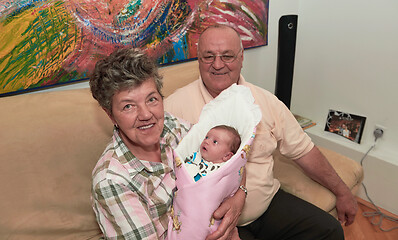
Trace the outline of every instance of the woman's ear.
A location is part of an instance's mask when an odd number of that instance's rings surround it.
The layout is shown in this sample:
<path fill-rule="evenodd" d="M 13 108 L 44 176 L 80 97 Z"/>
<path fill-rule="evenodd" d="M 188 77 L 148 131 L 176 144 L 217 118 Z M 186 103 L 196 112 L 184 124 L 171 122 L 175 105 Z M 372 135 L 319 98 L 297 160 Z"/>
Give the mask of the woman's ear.
<path fill-rule="evenodd" d="M 115 126 L 118 126 L 117 123 L 114 118 L 111 112 L 112 111 L 107 110 L 109 109 L 102 108 L 106 113 L 112 122 Z"/>
<path fill-rule="evenodd" d="M 222 160 L 224 161 L 222 162 L 225 162 L 229 160 L 234 154 L 231 152 L 229 152 L 225 154 Z"/>

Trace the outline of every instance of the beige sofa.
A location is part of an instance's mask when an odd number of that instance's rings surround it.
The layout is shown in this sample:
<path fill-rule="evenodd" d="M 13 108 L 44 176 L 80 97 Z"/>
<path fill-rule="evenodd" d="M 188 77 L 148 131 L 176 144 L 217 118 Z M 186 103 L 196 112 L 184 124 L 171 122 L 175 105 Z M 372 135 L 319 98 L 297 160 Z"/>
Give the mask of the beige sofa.
<path fill-rule="evenodd" d="M 35 93 L 0 98 L 1 119 L 0 130 L 0 212 L 0 239 L 97 239 L 102 236 L 90 204 L 90 194 L 91 172 L 111 135 L 112 125 L 108 118 L 93 99 L 88 89 L 57 91 L 46 93 Z M 322 187 L 305 176 L 292 162 L 277 155 L 275 166 L 275 175 L 282 182 L 283 188 L 319 206 L 325 210 L 332 212 L 335 204 L 333 195 Z M 362 168 L 356 162 L 327 149 L 321 149 L 343 179 L 355 193 L 363 177 Z M 190 62 L 161 69 L 165 82 L 164 95 L 168 95 L 176 88 L 196 79 L 198 75 L 197 62 Z"/>

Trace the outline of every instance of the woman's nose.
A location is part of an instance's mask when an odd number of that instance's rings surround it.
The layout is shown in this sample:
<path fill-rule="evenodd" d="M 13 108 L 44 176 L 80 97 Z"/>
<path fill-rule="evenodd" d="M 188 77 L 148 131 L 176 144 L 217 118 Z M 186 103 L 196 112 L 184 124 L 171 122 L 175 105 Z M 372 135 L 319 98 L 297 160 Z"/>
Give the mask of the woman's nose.
<path fill-rule="evenodd" d="M 139 108 L 138 116 L 139 120 L 143 121 L 148 120 L 152 117 L 152 113 L 148 107 L 147 106 L 143 106 Z"/>

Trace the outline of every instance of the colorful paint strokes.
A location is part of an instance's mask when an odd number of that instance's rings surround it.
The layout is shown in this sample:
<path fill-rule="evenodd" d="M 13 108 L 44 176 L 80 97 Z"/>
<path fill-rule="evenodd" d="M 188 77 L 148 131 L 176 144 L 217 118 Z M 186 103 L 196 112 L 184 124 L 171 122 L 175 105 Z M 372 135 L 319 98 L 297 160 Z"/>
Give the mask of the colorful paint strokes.
<path fill-rule="evenodd" d="M 157 59 L 159 64 L 166 64 L 196 59 L 196 46 L 199 35 L 206 27 L 215 23 L 227 24 L 237 29 L 241 34 L 244 47 L 248 48 L 267 45 L 268 0 L 149 0 L 102 0 L 98 1 L 86 0 L 0 0 L 0 96 L 5 96 L 57 85 L 87 80 L 97 60 L 108 55 L 117 48 L 130 47 L 141 48 Z"/>

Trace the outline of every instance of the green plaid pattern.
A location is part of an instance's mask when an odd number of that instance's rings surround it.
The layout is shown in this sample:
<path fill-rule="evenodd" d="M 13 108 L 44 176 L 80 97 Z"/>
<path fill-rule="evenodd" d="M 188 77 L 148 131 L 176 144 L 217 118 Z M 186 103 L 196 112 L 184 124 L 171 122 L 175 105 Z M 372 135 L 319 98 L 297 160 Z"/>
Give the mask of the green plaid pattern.
<path fill-rule="evenodd" d="M 172 202 L 172 194 L 175 187 L 175 176 L 173 170 L 173 159 L 172 151 L 186 134 L 191 126 L 187 123 L 165 112 L 164 127 L 160 141 L 162 163 L 157 163 L 139 160 L 130 152 L 120 137 L 117 130 L 115 128 L 112 142 L 108 145 L 93 171 L 92 199 L 93 207 L 95 213 L 100 227 L 103 232 L 106 239 L 165 239 L 167 235 L 168 215 Z"/>

